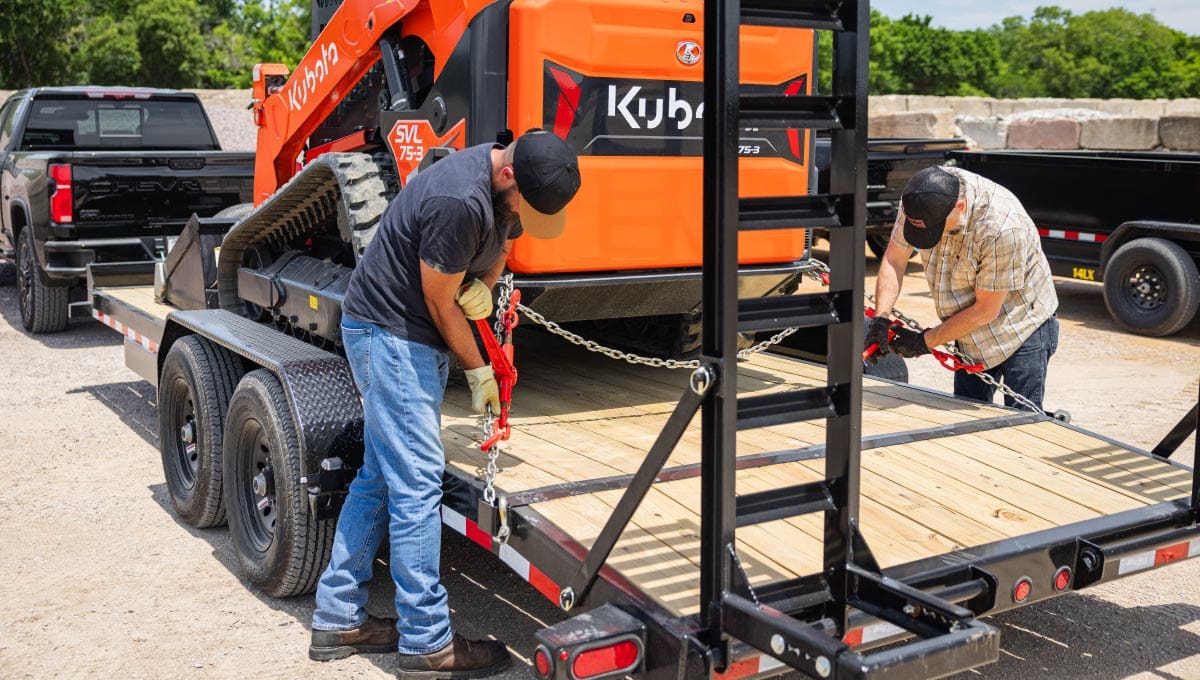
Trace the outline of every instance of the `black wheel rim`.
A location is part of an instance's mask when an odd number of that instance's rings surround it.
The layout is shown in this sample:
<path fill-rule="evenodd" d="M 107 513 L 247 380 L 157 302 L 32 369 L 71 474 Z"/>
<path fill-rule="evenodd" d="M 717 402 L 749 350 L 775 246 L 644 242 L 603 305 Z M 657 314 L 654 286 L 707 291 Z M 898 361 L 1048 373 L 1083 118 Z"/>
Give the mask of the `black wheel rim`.
<path fill-rule="evenodd" d="M 1157 311 L 1166 302 L 1167 294 L 1165 283 L 1165 278 L 1158 268 L 1148 265 L 1143 265 L 1136 268 L 1126 280 L 1126 293 L 1129 300 L 1140 309 L 1147 312 Z"/>
<path fill-rule="evenodd" d="M 277 513 L 270 445 L 265 429 L 257 419 L 247 418 L 240 424 L 237 450 L 239 477 L 236 481 L 242 500 L 238 508 L 246 534 L 252 546 L 259 552 L 265 552 L 271 547 L 275 533 Z"/>
<path fill-rule="evenodd" d="M 29 251 L 28 241 L 22 240 L 18 252 L 18 279 L 17 284 L 20 308 L 23 318 L 27 323 L 32 317 L 32 288 L 34 272 L 33 259 Z"/>
<path fill-rule="evenodd" d="M 170 413 L 169 430 L 173 435 L 175 468 L 180 482 L 183 488 L 190 489 L 194 487 L 199 466 L 198 430 L 195 417 L 195 410 L 192 393 L 187 383 L 182 377 L 176 376 L 170 386 L 170 396 L 174 407 Z"/>

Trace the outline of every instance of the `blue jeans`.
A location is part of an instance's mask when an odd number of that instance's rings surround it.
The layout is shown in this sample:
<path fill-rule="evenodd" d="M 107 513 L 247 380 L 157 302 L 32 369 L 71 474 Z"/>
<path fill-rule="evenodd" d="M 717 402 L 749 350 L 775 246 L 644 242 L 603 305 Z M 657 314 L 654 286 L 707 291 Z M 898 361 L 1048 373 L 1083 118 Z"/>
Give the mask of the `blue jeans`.
<path fill-rule="evenodd" d="M 1031 335 L 1016 352 L 999 365 L 984 371 L 1016 392 L 1042 408 L 1047 370 L 1049 359 L 1057 350 L 1059 335 L 1059 323 L 1053 315 Z M 954 395 L 992 404 L 995 389 L 975 375 L 962 371 L 954 373 Z M 1005 393 L 1005 406 L 1015 406 L 1016 402 Z"/>
<path fill-rule="evenodd" d="M 372 576 L 372 563 L 386 531 L 390 541 L 390 570 L 396 586 L 395 602 L 400 653 L 425 654 L 449 645 L 453 634 L 445 590 L 440 583 L 442 479 L 445 463 L 440 431 L 440 407 L 448 374 L 448 356 L 432 347 L 400 338 L 377 326 L 343 316 L 341 335 L 354 378 L 364 402 L 364 459 L 341 510 L 329 564 L 318 585 L 312 624 L 313 630 L 344 630 L 358 627 L 366 621 L 367 584 Z"/>

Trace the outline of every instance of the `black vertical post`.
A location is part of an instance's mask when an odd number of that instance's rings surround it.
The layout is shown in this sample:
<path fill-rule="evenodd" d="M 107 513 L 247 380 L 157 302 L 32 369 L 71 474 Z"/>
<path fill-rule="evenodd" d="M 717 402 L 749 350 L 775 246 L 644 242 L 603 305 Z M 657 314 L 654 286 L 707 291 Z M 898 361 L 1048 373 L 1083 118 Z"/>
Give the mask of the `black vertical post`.
<path fill-rule="evenodd" d="M 1197 408 L 1196 413 L 1193 467 L 1192 494 L 1191 497 L 1191 506 L 1194 512 L 1200 510 L 1200 408 Z M 1200 396 L 1198 396 L 1197 404 L 1200 404 Z"/>
<path fill-rule="evenodd" d="M 838 623 L 840 633 L 846 630 L 846 603 L 851 590 L 846 564 L 854 561 L 851 535 L 858 525 L 860 477 L 862 387 L 862 317 L 866 191 L 867 85 L 869 7 L 866 2 L 846 4 L 843 18 L 845 30 L 833 34 L 833 69 L 832 96 L 854 105 L 841 107 L 843 128 L 831 132 L 830 192 L 834 194 L 853 195 L 853 229 L 835 229 L 830 232 L 831 291 L 840 291 L 837 305 L 841 322 L 828 327 L 828 386 L 834 391 L 834 402 L 843 417 L 828 420 L 826 436 L 826 478 L 835 482 L 833 490 L 836 509 L 825 513 L 824 567 L 834 600 L 829 615 Z"/>
<path fill-rule="evenodd" d="M 702 625 L 707 631 L 707 643 L 720 654 L 722 633 L 722 597 L 731 581 L 731 559 L 727 548 L 734 543 L 735 513 L 735 459 L 737 402 L 736 349 L 738 255 L 737 250 L 738 216 L 737 146 L 739 138 L 739 48 L 740 0 L 704 0 L 704 98 L 705 102 L 703 184 L 703 303 L 702 360 L 714 370 L 717 382 L 705 395 L 702 414 L 701 491 L 704 510 L 701 514 L 700 616 Z"/>

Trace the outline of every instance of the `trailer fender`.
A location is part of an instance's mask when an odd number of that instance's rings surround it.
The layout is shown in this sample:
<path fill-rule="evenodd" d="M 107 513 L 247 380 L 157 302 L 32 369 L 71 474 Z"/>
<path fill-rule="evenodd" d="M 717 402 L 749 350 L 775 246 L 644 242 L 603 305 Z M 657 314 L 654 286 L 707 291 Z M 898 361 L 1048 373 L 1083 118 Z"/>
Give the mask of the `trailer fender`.
<path fill-rule="evenodd" d="M 172 313 L 168 318 L 158 352 L 159 367 L 175 341 L 189 334 L 199 334 L 230 350 L 255 366 L 270 370 L 283 385 L 291 414 L 297 427 L 302 475 L 309 489 L 309 509 L 321 519 L 337 515 L 346 487 L 361 463 L 363 451 L 363 421 L 361 401 L 347 361 L 342 356 L 319 348 L 263 325 L 224 310 L 191 310 Z M 321 465 L 327 459 L 340 459 L 338 463 Z"/>
<path fill-rule="evenodd" d="M 1160 238 L 1178 243 L 1200 264 L 1200 224 L 1139 220 L 1122 223 L 1102 245 L 1099 266 L 1099 271 L 1103 272 L 1111 258 L 1122 245 L 1137 238 L 1150 237 Z"/>

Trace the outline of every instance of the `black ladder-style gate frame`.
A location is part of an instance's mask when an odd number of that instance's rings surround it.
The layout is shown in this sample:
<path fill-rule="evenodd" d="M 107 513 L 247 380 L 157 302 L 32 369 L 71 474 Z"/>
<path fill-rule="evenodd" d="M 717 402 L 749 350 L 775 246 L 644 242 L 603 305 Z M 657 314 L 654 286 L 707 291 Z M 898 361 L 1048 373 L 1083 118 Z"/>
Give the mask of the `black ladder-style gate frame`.
<path fill-rule="evenodd" d="M 862 399 L 862 315 L 866 194 L 868 3 L 848 0 L 705 0 L 705 58 L 703 302 L 702 356 L 686 391 L 568 586 L 561 591 L 560 604 L 567 610 L 585 597 L 618 540 L 698 409 L 702 411 L 701 492 L 700 639 L 709 647 L 716 670 L 728 666 L 730 638 L 736 638 L 815 678 L 920 678 L 940 676 L 994 661 L 999 654 L 999 632 L 974 618 L 973 612 L 883 575 L 858 528 Z M 833 86 L 829 96 L 740 94 L 738 29 L 745 24 L 802 27 L 833 32 Z M 830 194 L 740 199 L 738 188 L 738 140 L 743 128 L 831 129 Z M 798 228 L 828 228 L 832 277 L 827 292 L 756 299 L 738 299 L 738 232 Z M 825 478 L 821 481 L 737 496 L 735 492 L 737 430 L 815 419 L 826 419 Z M 823 387 L 739 398 L 737 387 L 737 334 L 794 327 L 827 327 L 827 385 Z M 824 513 L 824 568 L 820 574 L 751 588 L 736 557 L 736 528 L 816 512 Z M 901 627 L 918 639 L 869 654 L 858 653 L 842 640 L 852 608 Z"/>

